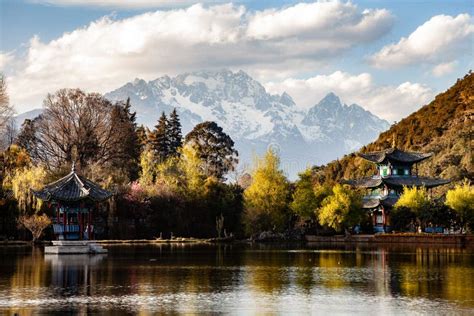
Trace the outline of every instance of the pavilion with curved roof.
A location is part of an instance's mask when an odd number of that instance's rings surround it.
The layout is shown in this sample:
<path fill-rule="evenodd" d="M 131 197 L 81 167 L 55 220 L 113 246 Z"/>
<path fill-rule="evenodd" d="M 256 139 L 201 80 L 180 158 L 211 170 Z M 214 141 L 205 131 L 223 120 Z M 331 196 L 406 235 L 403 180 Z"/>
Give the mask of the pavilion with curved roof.
<path fill-rule="evenodd" d="M 50 203 L 51 207 L 53 207 L 56 215 L 53 219 L 53 229 L 55 234 L 58 239 L 93 239 L 93 232 L 94 210 L 97 209 L 98 203 L 103 202 L 111 197 L 112 193 L 102 188 L 97 184 L 90 180 L 77 174 L 73 163 L 71 172 L 64 177 L 45 186 L 40 190 L 32 192 L 37 198 Z"/>
<path fill-rule="evenodd" d="M 379 232 L 390 230 L 390 211 L 398 200 L 403 191 L 403 187 L 421 187 L 432 188 L 450 183 L 450 180 L 420 176 L 418 176 L 418 171 L 417 164 L 431 157 L 433 153 L 424 153 L 404 151 L 395 148 L 391 148 L 386 150 L 367 153 L 360 153 L 359 156 L 377 165 L 377 174 L 371 177 L 367 177 L 358 179 L 345 181 L 345 183 L 360 188 L 366 189 L 368 193 L 362 200 L 363 208 L 368 210 L 373 217 L 374 231 Z"/>

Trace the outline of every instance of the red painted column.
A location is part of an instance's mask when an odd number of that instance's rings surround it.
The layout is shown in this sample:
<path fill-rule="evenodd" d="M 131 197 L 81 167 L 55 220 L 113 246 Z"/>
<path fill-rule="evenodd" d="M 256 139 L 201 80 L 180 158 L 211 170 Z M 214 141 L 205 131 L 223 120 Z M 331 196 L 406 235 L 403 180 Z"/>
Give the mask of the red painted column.
<path fill-rule="evenodd" d="M 79 211 L 78 214 L 78 222 L 80 230 L 79 234 L 79 238 L 82 240 L 83 239 L 82 218 L 83 217 L 81 211 Z"/>
<path fill-rule="evenodd" d="M 90 232 L 91 238 L 92 241 L 94 238 L 93 233 L 94 235 L 93 228 L 94 230 L 93 225 L 93 209 L 91 208 L 89 215 L 90 213 L 90 221 L 92 229 L 91 234 Z"/>
<path fill-rule="evenodd" d="M 90 224 L 90 209 L 87 214 L 87 227 L 88 239 L 91 240 Z"/>

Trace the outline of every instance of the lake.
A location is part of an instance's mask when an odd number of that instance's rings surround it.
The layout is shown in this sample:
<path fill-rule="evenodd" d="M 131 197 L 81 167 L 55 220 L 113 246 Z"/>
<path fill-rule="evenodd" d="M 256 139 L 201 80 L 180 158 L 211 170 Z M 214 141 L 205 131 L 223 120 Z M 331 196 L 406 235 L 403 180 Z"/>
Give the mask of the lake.
<path fill-rule="evenodd" d="M 304 245 L 250 245 L 244 244 L 222 245 L 200 245 L 165 244 L 161 245 L 105 246 L 109 251 L 108 255 L 44 255 L 42 247 L 10 246 L 0 248 L 0 314 L 78 314 L 97 313 L 109 315 L 126 314 L 182 313 L 227 314 L 333 314 L 385 314 L 389 315 L 408 314 L 474 314 L 474 250 L 451 247 L 408 246 Z"/>

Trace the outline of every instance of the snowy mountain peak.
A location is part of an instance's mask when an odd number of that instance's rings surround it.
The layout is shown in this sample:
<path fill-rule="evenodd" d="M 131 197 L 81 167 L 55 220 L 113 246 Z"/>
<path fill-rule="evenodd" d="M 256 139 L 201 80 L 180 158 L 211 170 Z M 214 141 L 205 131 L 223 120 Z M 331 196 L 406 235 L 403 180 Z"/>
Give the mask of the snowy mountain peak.
<path fill-rule="evenodd" d="M 261 154 L 270 146 L 279 146 L 283 165 L 287 163 L 292 166 L 288 170 L 290 177 L 294 176 L 309 164 L 317 164 L 326 162 L 342 155 L 375 139 L 379 133 L 388 127 L 388 123 L 378 118 L 358 105 L 344 106 L 337 95 L 329 93 L 318 103 L 307 112 L 299 110 L 292 98 L 285 92 L 280 95 L 270 95 L 261 84 L 243 71 L 233 72 L 226 69 L 215 71 L 199 71 L 180 74 L 174 77 L 164 76 L 148 82 L 137 79 L 105 95 L 111 100 L 122 100 L 130 97 L 131 103 L 136 111 L 139 123 L 153 127 L 162 111 L 169 113 L 176 108 L 181 118 L 184 133 L 189 132 L 193 126 L 203 121 L 215 121 L 234 139 L 244 164 L 250 162 L 254 153 Z"/>
<path fill-rule="evenodd" d="M 329 92 L 324 98 L 320 100 L 319 104 L 322 105 L 330 105 L 341 106 L 342 103 L 341 102 L 339 97 L 332 92 Z"/>

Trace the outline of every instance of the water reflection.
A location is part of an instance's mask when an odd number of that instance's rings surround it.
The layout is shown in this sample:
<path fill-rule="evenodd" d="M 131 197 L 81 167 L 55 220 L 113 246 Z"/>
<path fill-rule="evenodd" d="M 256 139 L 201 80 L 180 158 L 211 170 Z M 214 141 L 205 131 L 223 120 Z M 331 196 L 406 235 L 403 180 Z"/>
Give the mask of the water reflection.
<path fill-rule="evenodd" d="M 329 312 L 350 313 L 400 313 L 417 311 L 442 313 L 454 310 L 467 313 L 474 312 L 474 253 L 472 249 L 432 247 L 355 246 L 287 245 L 171 245 L 123 246 L 108 246 L 109 254 L 100 256 L 76 255 L 44 255 L 41 248 L 15 247 L 0 248 L 0 312 L 23 314 L 65 312 L 106 312 L 111 314 L 137 312 L 224 312 L 261 313 L 270 312 L 293 313 Z"/>
<path fill-rule="evenodd" d="M 91 255 L 84 254 L 78 255 L 69 255 L 45 254 L 44 257 L 45 263 L 51 267 L 51 277 L 50 286 L 52 290 L 52 294 L 57 297 L 65 297 L 79 295 L 91 295 L 90 291 L 92 287 L 96 282 L 100 270 L 93 267 L 100 264 L 100 263 L 106 256 L 105 254 Z"/>

